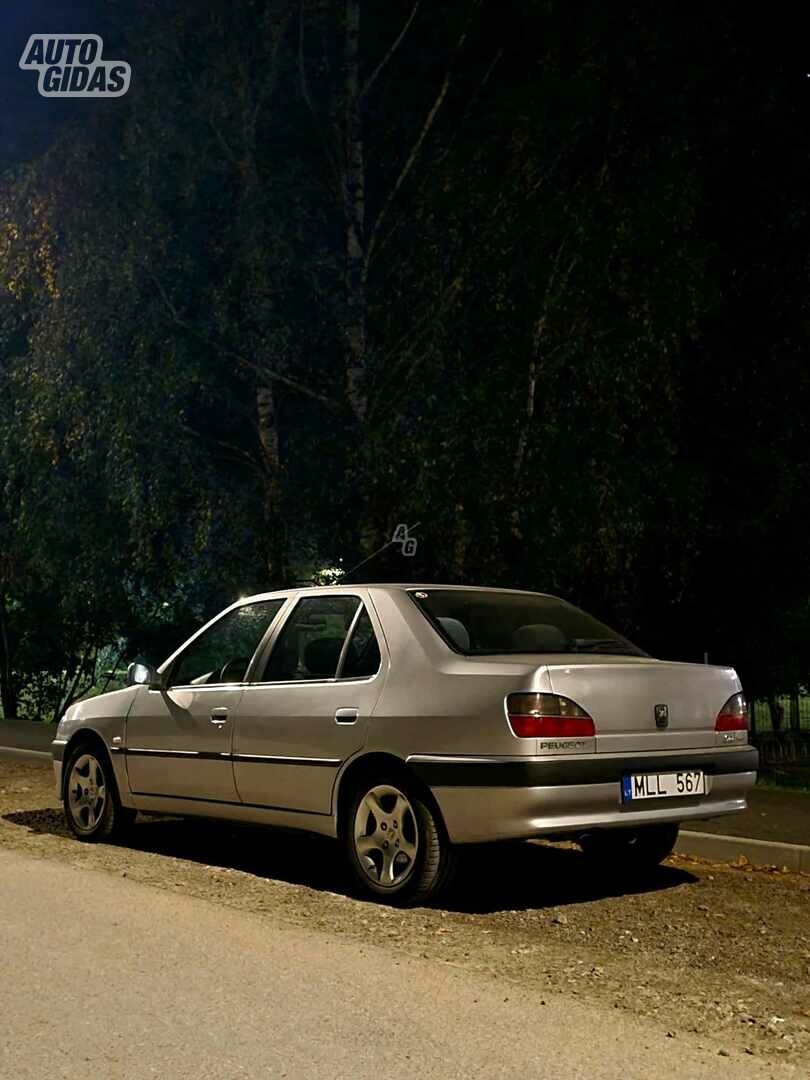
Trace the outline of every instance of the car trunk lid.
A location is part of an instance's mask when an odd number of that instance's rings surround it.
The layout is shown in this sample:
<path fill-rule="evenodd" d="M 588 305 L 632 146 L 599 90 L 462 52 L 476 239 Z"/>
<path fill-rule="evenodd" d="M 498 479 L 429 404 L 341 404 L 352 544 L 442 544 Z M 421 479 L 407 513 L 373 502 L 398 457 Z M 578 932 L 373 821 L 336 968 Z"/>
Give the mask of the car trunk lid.
<path fill-rule="evenodd" d="M 701 748 L 717 745 L 715 722 L 718 714 L 729 698 L 741 689 L 734 669 L 714 666 L 661 661 L 646 658 L 593 655 L 586 658 L 579 654 L 565 662 L 549 664 L 545 669 L 553 691 L 574 701 L 589 713 L 595 722 L 597 752 L 634 752 Z"/>

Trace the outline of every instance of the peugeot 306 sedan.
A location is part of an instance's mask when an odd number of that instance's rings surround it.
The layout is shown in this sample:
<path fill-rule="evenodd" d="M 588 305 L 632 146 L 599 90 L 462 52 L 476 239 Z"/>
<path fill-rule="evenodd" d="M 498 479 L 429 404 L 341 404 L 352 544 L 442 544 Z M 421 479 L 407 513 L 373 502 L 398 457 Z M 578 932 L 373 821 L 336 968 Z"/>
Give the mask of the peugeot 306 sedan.
<path fill-rule="evenodd" d="M 309 830 L 340 841 L 356 880 L 367 891 L 399 902 L 422 902 L 448 882 L 459 845 L 544 837 L 577 840 L 588 858 L 632 873 L 657 864 L 672 850 L 680 822 L 743 811 L 759 759 L 748 741 L 748 710 L 734 669 L 656 660 L 575 606 L 552 596 L 527 592 L 451 586 L 373 585 L 290 589 L 241 600 L 209 622 L 157 669 L 139 662 L 129 666 L 128 688 L 73 704 L 59 725 L 53 748 L 57 788 L 71 829 L 82 841 L 109 838 L 130 826 L 137 812 L 196 815 Z"/>

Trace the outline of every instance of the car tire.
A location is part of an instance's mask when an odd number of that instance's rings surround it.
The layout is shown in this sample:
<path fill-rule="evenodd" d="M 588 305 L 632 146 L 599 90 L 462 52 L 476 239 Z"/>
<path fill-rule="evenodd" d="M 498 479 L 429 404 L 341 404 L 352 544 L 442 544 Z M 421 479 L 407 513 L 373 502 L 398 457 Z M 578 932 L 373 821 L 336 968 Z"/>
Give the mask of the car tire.
<path fill-rule="evenodd" d="M 122 806 L 113 770 L 107 754 L 94 742 L 83 742 L 74 747 L 66 761 L 63 788 L 63 806 L 68 826 L 76 837 L 83 842 L 92 842 L 123 839 L 135 820 L 135 811 Z"/>
<path fill-rule="evenodd" d="M 597 830 L 581 838 L 579 842 L 584 854 L 589 861 L 603 868 L 613 868 L 626 873 L 641 873 L 651 870 L 662 862 L 673 850 L 678 836 L 679 824 L 660 824 L 637 827 Z"/>
<path fill-rule="evenodd" d="M 397 906 L 418 906 L 435 897 L 448 886 L 455 872 L 457 857 L 438 814 L 409 782 L 401 776 L 386 776 L 378 778 L 369 778 L 356 786 L 349 802 L 342 837 L 353 876 L 360 889 Z"/>

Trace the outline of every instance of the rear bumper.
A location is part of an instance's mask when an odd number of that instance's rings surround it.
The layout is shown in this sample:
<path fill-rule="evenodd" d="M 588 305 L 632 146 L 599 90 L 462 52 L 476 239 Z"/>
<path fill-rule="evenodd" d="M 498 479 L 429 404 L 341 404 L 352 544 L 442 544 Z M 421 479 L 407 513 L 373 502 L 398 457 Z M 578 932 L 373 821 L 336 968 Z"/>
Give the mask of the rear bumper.
<path fill-rule="evenodd" d="M 456 844 L 582 833 L 596 828 L 697 820 L 738 812 L 746 809 L 746 795 L 755 782 L 759 755 L 754 747 L 731 750 L 679 752 L 628 756 L 595 755 L 578 759 L 521 760 L 489 758 L 413 757 L 407 764 L 430 787 L 440 807 L 451 840 Z M 700 769 L 705 773 L 707 792 L 701 796 L 646 800 L 642 803 L 622 803 L 621 778 L 635 772 L 675 771 L 683 769 Z"/>

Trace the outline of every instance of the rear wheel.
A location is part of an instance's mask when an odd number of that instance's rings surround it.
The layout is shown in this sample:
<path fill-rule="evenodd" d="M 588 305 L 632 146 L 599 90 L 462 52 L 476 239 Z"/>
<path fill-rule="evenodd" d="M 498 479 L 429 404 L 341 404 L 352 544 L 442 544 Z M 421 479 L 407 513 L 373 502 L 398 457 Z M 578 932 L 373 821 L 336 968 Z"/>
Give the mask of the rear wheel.
<path fill-rule="evenodd" d="M 601 867 L 611 867 L 628 872 L 644 872 L 652 869 L 663 861 L 672 851 L 678 836 L 679 824 L 661 824 L 636 827 L 598 830 L 584 836 L 578 841 L 587 859 Z"/>
<path fill-rule="evenodd" d="M 404 778 L 384 777 L 361 783 L 355 790 L 345 823 L 344 838 L 350 865 L 356 880 L 362 889 L 395 904 L 415 905 L 425 902 L 447 886 L 455 868 L 455 853 L 435 813 Z"/>
<path fill-rule="evenodd" d="M 121 838 L 134 820 L 135 812 L 121 806 L 113 770 L 106 755 L 94 743 L 81 743 L 74 748 L 66 763 L 63 791 L 63 804 L 68 824 L 78 839 L 88 842 Z"/>

